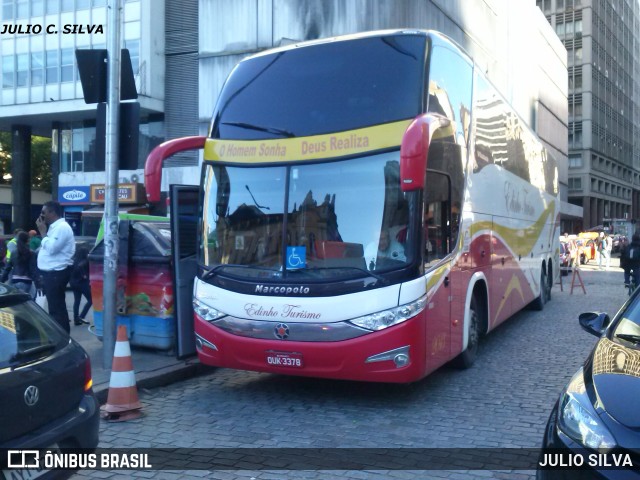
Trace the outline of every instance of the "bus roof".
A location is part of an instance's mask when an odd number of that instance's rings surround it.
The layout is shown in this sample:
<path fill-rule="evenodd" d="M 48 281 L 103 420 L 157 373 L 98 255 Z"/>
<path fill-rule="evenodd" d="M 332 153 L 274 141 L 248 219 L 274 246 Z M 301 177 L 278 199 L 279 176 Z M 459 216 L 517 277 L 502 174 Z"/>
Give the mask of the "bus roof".
<path fill-rule="evenodd" d="M 381 37 L 395 35 L 413 35 L 437 38 L 443 42 L 448 43 L 456 47 L 462 51 L 462 49 L 455 41 L 443 34 L 435 30 L 417 29 L 388 29 L 384 30 L 377 30 L 337 36 L 311 40 L 296 42 L 278 47 L 267 49 L 253 55 L 244 58 L 239 62 L 243 62 L 252 58 L 268 55 L 300 48 L 329 43 L 354 40 L 362 38 Z"/>

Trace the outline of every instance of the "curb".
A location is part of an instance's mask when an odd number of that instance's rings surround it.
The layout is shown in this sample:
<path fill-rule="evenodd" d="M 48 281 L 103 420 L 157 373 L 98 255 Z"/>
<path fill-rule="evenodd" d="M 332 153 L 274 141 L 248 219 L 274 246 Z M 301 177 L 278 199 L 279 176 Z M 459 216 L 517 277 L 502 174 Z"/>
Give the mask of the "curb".
<path fill-rule="evenodd" d="M 180 381 L 186 380 L 201 375 L 212 372 L 214 368 L 202 364 L 196 360 L 191 363 L 185 363 L 181 365 L 173 365 L 165 367 L 149 372 L 144 372 L 136 373 L 136 385 L 138 389 L 142 388 L 149 389 L 168 385 Z M 101 405 L 107 402 L 109 387 L 109 382 L 98 385 L 94 385 L 93 390 Z"/>

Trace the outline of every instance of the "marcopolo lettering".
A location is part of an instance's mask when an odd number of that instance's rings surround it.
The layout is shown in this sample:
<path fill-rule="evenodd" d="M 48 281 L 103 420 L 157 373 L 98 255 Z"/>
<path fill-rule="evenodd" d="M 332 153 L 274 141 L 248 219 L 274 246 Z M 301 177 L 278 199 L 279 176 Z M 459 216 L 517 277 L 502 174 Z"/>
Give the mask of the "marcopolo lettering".
<path fill-rule="evenodd" d="M 270 286 L 258 284 L 255 289 L 255 293 L 272 294 L 282 294 L 286 295 L 291 294 L 310 294 L 310 288 L 301 285 L 299 286 Z"/>

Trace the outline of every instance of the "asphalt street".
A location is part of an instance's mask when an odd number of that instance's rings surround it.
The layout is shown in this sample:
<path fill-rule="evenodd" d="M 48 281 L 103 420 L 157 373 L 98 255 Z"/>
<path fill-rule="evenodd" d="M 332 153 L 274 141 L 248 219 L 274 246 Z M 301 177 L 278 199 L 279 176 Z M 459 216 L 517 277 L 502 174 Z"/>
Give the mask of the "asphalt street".
<path fill-rule="evenodd" d="M 312 379 L 213 368 L 208 374 L 163 387 L 139 392 L 144 414 L 141 419 L 120 423 L 102 423 L 100 448 L 305 448 L 302 452 L 325 448 L 507 448 L 532 449 L 540 446 L 547 418 L 562 388 L 585 359 L 597 339 L 579 328 L 577 319 L 579 312 L 604 311 L 613 316 L 627 298 L 617 257 L 608 271 L 601 271 L 592 265 L 584 266 L 580 272 L 587 294 L 578 286 L 570 293 L 571 275 L 563 278 L 563 291 L 559 284 L 554 286 L 551 302 L 540 312 L 524 310 L 482 339 L 478 360 L 470 370 L 460 370 L 447 366 L 421 381 L 410 385 L 388 385 Z M 316 479 L 344 478 L 351 479 L 381 478 L 402 479 L 504 479 L 523 480 L 536 478 L 534 471 L 473 470 L 304 470 L 285 470 L 272 463 L 258 469 L 200 470 L 196 468 L 179 471 L 108 471 L 80 470 L 71 478 L 143 478 L 166 479 L 201 478 L 228 479 L 270 479 L 293 478 Z M 304 465 L 304 452 L 299 460 Z"/>

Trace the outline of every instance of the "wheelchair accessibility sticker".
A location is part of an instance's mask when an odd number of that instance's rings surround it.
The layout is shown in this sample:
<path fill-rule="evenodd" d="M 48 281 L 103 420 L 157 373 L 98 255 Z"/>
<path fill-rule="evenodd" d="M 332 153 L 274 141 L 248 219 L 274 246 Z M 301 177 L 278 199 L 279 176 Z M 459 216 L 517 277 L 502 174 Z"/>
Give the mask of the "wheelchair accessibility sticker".
<path fill-rule="evenodd" d="M 287 269 L 298 269 L 306 267 L 306 247 L 302 246 L 289 247 L 288 245 L 286 253 L 286 265 Z"/>

